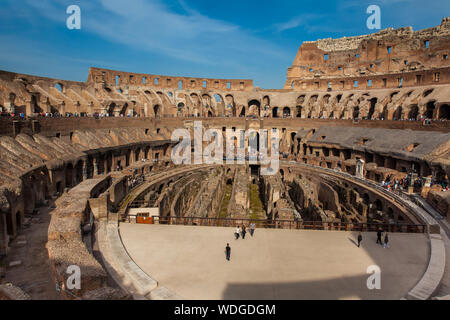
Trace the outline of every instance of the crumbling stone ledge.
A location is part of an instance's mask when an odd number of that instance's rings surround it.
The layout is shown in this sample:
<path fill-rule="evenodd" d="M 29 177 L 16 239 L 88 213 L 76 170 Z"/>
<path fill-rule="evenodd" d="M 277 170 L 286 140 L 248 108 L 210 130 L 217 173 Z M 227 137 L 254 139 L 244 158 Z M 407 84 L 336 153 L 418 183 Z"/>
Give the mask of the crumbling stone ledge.
<path fill-rule="evenodd" d="M 81 226 L 89 221 L 90 211 L 88 204 L 88 200 L 91 195 L 91 191 L 110 178 L 106 176 L 102 178 L 86 180 L 81 183 L 59 198 L 56 202 L 56 208 L 53 212 L 48 231 L 48 241 L 46 246 L 48 251 L 51 272 L 56 286 L 60 288 L 60 297 L 64 299 L 124 299 L 128 298 L 126 294 L 119 289 L 112 288 L 107 285 L 108 274 L 102 267 L 98 261 L 89 252 L 82 238 L 82 233 Z M 78 290 L 69 290 L 66 285 L 69 274 L 67 274 L 67 268 L 72 265 L 80 266 L 81 274 L 81 288 Z"/>

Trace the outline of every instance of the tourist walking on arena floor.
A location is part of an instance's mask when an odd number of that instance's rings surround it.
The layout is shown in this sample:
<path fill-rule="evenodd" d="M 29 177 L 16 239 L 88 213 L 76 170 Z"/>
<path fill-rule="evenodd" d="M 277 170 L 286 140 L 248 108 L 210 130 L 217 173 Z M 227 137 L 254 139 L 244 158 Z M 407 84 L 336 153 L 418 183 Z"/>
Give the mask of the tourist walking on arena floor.
<path fill-rule="evenodd" d="M 255 223 L 251 223 L 250 226 L 250 235 L 253 237 L 255 229 Z"/>
<path fill-rule="evenodd" d="M 359 248 L 362 240 L 362 236 L 361 232 L 359 232 L 357 240 L 358 240 L 358 246 Z"/>
<path fill-rule="evenodd" d="M 246 232 L 246 228 L 245 225 L 242 225 L 242 229 L 241 233 L 242 235 L 242 239 L 245 239 Z"/>
<path fill-rule="evenodd" d="M 226 254 L 226 258 L 229 262 L 230 259 L 231 251 L 231 249 L 228 243 L 227 244 L 227 245 L 225 249 Z"/>
<path fill-rule="evenodd" d="M 238 225 L 235 230 L 235 237 L 237 241 L 239 238 L 240 233 L 240 229 Z"/>
<path fill-rule="evenodd" d="M 384 246 L 382 247 L 386 248 L 389 248 L 389 239 L 388 234 L 386 231 L 384 238 Z"/>
<path fill-rule="evenodd" d="M 381 229 L 378 229 L 377 234 L 377 243 L 376 241 L 377 245 L 379 243 L 381 245 L 383 245 L 382 238 L 382 233 Z"/>

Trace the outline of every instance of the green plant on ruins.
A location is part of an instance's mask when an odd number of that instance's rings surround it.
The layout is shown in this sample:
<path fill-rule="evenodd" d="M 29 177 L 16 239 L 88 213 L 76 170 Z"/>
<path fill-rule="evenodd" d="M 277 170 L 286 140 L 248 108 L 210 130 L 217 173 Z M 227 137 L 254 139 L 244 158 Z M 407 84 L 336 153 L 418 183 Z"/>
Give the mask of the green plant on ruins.
<path fill-rule="evenodd" d="M 266 215 L 263 204 L 260 197 L 259 186 L 256 184 L 251 184 L 250 187 L 250 202 L 249 215 L 250 219 L 265 219 Z"/>
<path fill-rule="evenodd" d="M 232 186 L 233 185 L 227 184 L 225 187 L 225 193 L 222 201 L 221 206 L 219 213 L 219 218 L 226 218 L 227 216 L 227 212 L 229 203 L 231 198 Z"/>

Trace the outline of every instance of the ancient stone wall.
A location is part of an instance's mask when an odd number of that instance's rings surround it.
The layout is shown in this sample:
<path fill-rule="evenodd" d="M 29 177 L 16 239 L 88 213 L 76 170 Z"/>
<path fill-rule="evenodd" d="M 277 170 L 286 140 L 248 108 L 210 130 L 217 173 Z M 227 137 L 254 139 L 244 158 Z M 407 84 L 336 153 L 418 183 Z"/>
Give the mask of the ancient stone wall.
<path fill-rule="evenodd" d="M 427 198 L 427 202 L 433 206 L 435 210 L 437 210 L 442 216 L 446 217 L 447 221 L 450 221 L 450 192 L 448 191 L 432 190 L 428 193 Z"/>
<path fill-rule="evenodd" d="M 190 176 L 182 179 L 183 183 L 179 188 L 177 192 L 173 202 L 171 206 L 171 216 L 177 217 L 188 216 L 193 216 L 193 212 L 192 214 L 191 211 L 194 207 L 194 202 L 198 195 L 201 187 L 201 183 L 205 177 L 206 174 L 203 172 L 196 172 Z"/>
<path fill-rule="evenodd" d="M 201 187 L 198 192 L 197 196 L 192 205 L 187 212 L 189 212 L 187 216 L 202 217 L 209 217 L 213 218 L 217 217 L 219 208 L 223 195 L 225 182 L 224 175 L 224 168 L 218 168 L 213 170 L 206 176 L 204 178 L 201 184 Z"/>
<path fill-rule="evenodd" d="M 292 65 L 288 70 L 285 88 L 310 91 L 319 89 L 323 90 L 350 89 L 357 86 L 363 89 L 410 87 L 424 85 L 430 85 L 437 82 L 442 83 L 449 83 L 449 63 L 448 55 L 450 47 L 450 18 L 444 18 L 439 26 L 414 32 L 411 27 L 406 28 L 382 30 L 374 34 L 336 39 L 322 39 L 317 41 L 305 42 L 300 47 Z"/>
<path fill-rule="evenodd" d="M 233 185 L 231 198 L 230 205 L 228 209 L 228 217 L 233 218 L 248 218 L 248 211 L 250 203 L 249 194 L 249 168 L 241 166 L 236 168 Z"/>
<path fill-rule="evenodd" d="M 36 207 L 42 205 L 52 196 L 62 194 L 66 189 L 74 186 L 87 179 L 112 172 L 120 165 L 127 166 L 140 162 L 142 158 L 153 161 L 156 153 L 161 153 L 161 160 L 170 154 L 171 144 L 162 133 L 150 132 L 143 129 L 114 129 L 105 131 L 88 130 L 84 131 L 74 131 L 67 141 L 57 137 L 49 138 L 38 134 L 31 136 L 21 133 L 14 138 L 7 136 L 0 136 L 1 190 L 1 216 L 5 223 L 0 225 L 2 231 L 6 227 L 7 236 L 0 232 L 2 252 L 6 251 L 8 238 L 17 236 L 17 229 L 23 224 L 25 215 L 31 214 Z M 116 189 L 111 193 L 112 201 L 123 196 L 127 192 L 120 189 L 116 183 Z M 98 194 L 102 190 L 93 189 Z"/>
<path fill-rule="evenodd" d="M 107 281 L 108 275 L 97 260 L 90 253 L 83 240 L 81 227 L 89 223 L 89 219 L 90 209 L 88 205 L 88 201 L 94 189 L 98 187 L 97 184 L 103 184 L 105 178 L 91 179 L 81 183 L 56 201 L 56 209 L 52 212 L 52 216 L 48 232 L 48 241 L 46 245 L 48 251 L 51 271 L 56 285 L 60 288 L 60 294 L 62 298 L 69 299 L 76 297 L 80 298 L 92 291 L 104 290 L 112 294 L 112 299 L 126 298 L 127 295 L 119 289 L 108 288 Z M 68 267 L 73 265 L 80 267 L 81 275 L 81 284 L 80 289 L 71 289 L 66 287 Z"/>
<path fill-rule="evenodd" d="M 203 78 L 181 77 L 176 77 L 148 74 L 141 74 L 118 71 L 96 68 L 90 68 L 88 79 L 87 83 L 104 86 L 120 86 L 137 87 L 144 86 L 148 88 L 159 89 L 163 88 L 166 89 L 180 90 L 184 89 L 191 90 L 200 90 L 213 88 L 218 90 L 227 91 L 251 91 L 253 88 L 253 80 L 239 79 L 217 79 Z"/>
<path fill-rule="evenodd" d="M 295 205 L 293 201 L 289 198 L 284 181 L 284 178 L 278 173 L 274 175 L 265 176 L 261 176 L 261 187 L 263 195 L 263 201 L 265 205 L 267 216 L 270 219 L 275 221 L 278 220 L 291 220 L 301 218 L 295 214 Z"/>
<path fill-rule="evenodd" d="M 339 221 L 349 223 L 417 223 L 417 218 L 408 213 L 405 209 L 400 207 L 382 194 L 366 188 L 349 181 L 332 177 L 318 176 L 304 168 L 297 167 L 292 170 L 292 175 L 288 184 L 288 194 L 294 203 L 296 208 L 304 221 L 311 221 L 334 222 Z"/>
<path fill-rule="evenodd" d="M 26 82 L 17 80 L 28 76 L 15 74 L 11 81 L 11 74 L 0 73 L 0 108 L 5 112 L 34 116 L 47 113 L 78 116 L 56 122 L 62 128 L 81 126 L 100 127 L 110 127 L 119 124 L 118 118 L 125 117 L 132 123 L 144 126 L 155 123 L 153 119 L 162 119 L 169 121 L 173 118 L 207 118 L 211 120 L 218 117 L 232 123 L 236 118 L 259 119 L 265 120 L 274 118 L 325 119 L 416 120 L 424 118 L 447 121 L 450 117 L 450 85 L 446 83 L 449 73 L 447 68 L 440 73 L 440 81 L 408 85 L 417 75 L 410 73 L 402 73 L 403 86 L 374 86 L 384 81 L 381 75 L 374 75 L 371 80 L 372 86 L 365 80 L 355 87 L 353 79 L 346 79 L 343 85 L 335 86 L 332 91 L 327 90 L 328 80 L 315 79 L 315 88 L 281 92 L 275 91 L 224 91 L 220 89 L 191 90 L 153 89 L 140 86 L 134 91 L 104 87 L 92 91 L 90 84 L 81 83 L 76 87 L 60 91 L 51 86 L 55 81 L 47 79 L 38 80 L 31 76 Z M 35 133 L 49 129 L 53 121 L 46 118 L 29 119 L 25 128 L 22 121 L 14 122 L 5 122 L 1 129 L 1 133 L 15 134 L 25 129 Z M 429 73 L 422 79 L 435 78 L 435 72 L 425 71 Z M 88 92 L 90 101 L 82 98 L 82 94 Z M 83 119 L 87 116 L 100 118 L 103 120 Z M 79 91 L 77 96 L 71 97 L 69 93 Z M 47 89 L 41 90 L 44 85 Z"/>

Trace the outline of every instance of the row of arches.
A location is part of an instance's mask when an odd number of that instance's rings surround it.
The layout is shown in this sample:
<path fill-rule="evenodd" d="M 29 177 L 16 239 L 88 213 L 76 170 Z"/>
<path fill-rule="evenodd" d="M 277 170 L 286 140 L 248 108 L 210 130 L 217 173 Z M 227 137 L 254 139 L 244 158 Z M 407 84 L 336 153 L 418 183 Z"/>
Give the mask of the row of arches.
<path fill-rule="evenodd" d="M 392 120 L 418 120 L 421 118 L 441 120 L 450 120 L 450 104 L 444 104 L 438 107 L 436 105 L 436 101 L 429 101 L 425 106 L 422 112 L 417 104 L 412 105 L 405 109 L 402 105 L 396 107 L 392 115 Z M 389 118 L 385 109 L 382 116 Z"/>
<path fill-rule="evenodd" d="M 253 104 L 247 106 L 243 106 L 240 108 L 239 117 L 262 117 L 283 118 L 287 118 L 292 117 L 293 113 L 290 107 L 286 107 L 282 108 L 278 107 L 273 107 L 265 106 L 262 110 L 259 104 L 255 104 L 252 100 Z"/>
<path fill-rule="evenodd" d="M 161 157 L 168 157 L 171 151 L 169 146 L 167 144 L 156 147 L 146 146 L 114 150 L 102 152 L 94 156 L 86 156 L 73 161 L 69 161 L 62 167 L 49 170 L 46 166 L 32 171 L 22 177 L 23 184 L 21 193 L 17 196 L 7 197 L 11 207 L 6 214 L 6 221 L 7 233 L 12 236 L 16 236 L 18 228 L 22 225 L 25 214 L 30 214 L 46 200 L 51 198 L 54 194 L 62 194 L 68 188 L 72 188 L 86 179 L 89 179 L 95 176 L 107 174 L 114 170 L 115 166 L 123 165 L 128 166 L 134 162 L 138 162 L 143 158 L 159 159 Z M 155 164 L 152 162 L 147 163 L 149 167 L 165 165 L 166 167 L 170 165 L 170 161 L 160 161 Z"/>
<path fill-rule="evenodd" d="M 265 96 L 261 99 L 250 99 L 246 105 L 236 106 L 233 95 L 229 94 L 224 97 L 218 93 L 210 95 L 206 93 L 201 95 L 196 93 L 178 95 L 178 97 L 185 96 L 177 105 L 173 105 L 169 98 L 162 92 L 151 93 L 150 91 L 144 91 L 153 101 L 157 97 L 159 102 L 152 104 L 151 112 L 146 112 L 146 115 L 158 118 L 172 114 L 177 117 L 214 117 L 222 115 L 229 117 L 247 117 L 298 118 L 366 119 L 371 120 L 379 119 L 396 120 L 417 120 L 423 117 L 430 119 L 450 120 L 450 108 L 448 103 L 436 107 L 436 100 L 428 101 L 425 107 L 421 107 L 417 104 L 412 104 L 407 107 L 401 105 L 395 107 L 389 106 L 398 92 L 394 92 L 382 101 L 375 97 L 369 98 L 369 93 L 362 94 L 355 102 L 353 93 L 343 98 L 343 93 L 332 97 L 329 93 L 320 98 L 317 94 L 307 98 L 307 95 L 301 95 L 297 98 L 295 106 L 271 106 L 271 100 L 269 96 Z M 109 115 L 122 116 L 129 114 L 129 107 L 127 103 L 119 107 L 113 101 L 108 108 Z M 170 106 L 174 108 L 174 113 L 168 109 L 164 111 L 164 106 Z M 330 107 L 331 102 L 336 103 L 335 107 Z M 408 97 L 408 93 L 401 98 Z M 382 108 L 379 103 L 384 104 Z"/>

